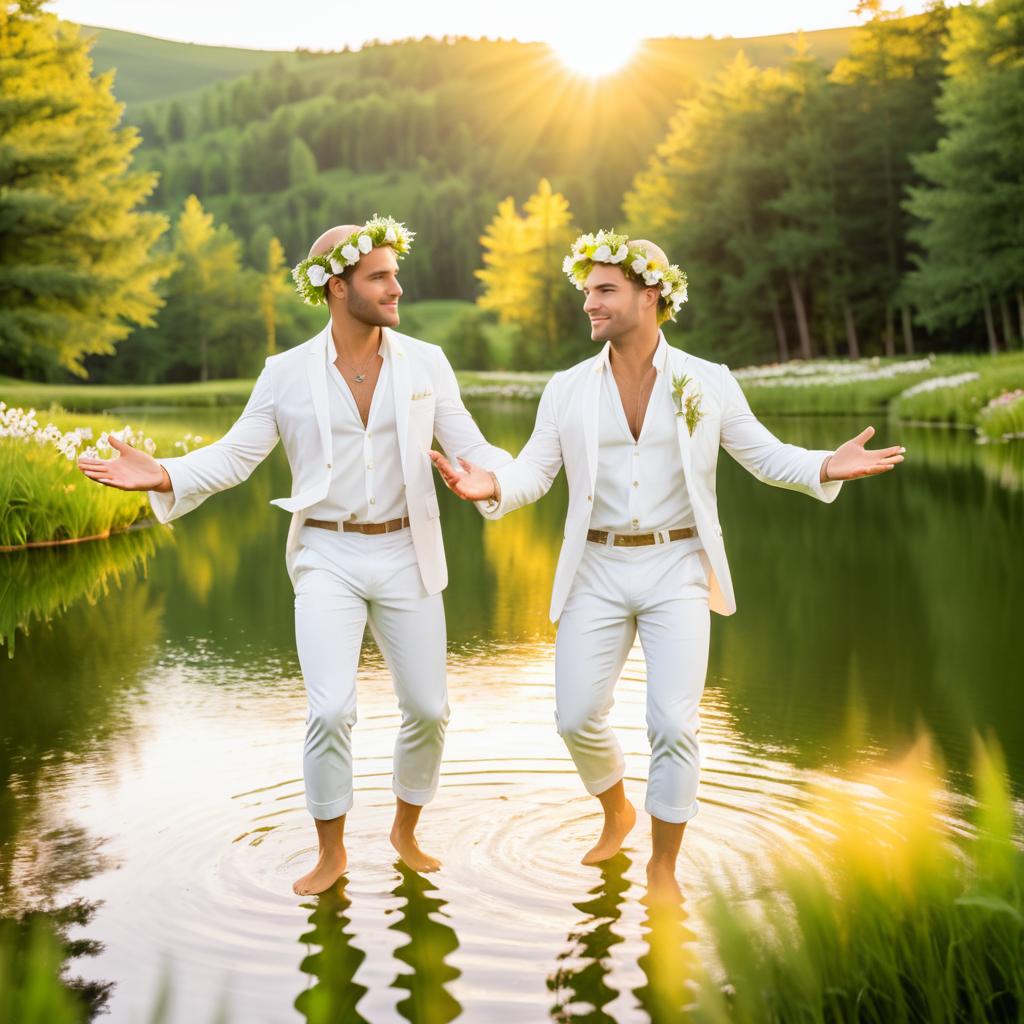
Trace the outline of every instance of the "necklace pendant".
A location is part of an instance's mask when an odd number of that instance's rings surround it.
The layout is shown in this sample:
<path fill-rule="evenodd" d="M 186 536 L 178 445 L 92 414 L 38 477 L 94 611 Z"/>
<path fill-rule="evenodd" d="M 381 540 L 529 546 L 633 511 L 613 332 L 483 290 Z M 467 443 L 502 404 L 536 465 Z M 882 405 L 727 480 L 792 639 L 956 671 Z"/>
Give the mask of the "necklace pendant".
<path fill-rule="evenodd" d="M 362 373 L 356 375 L 353 379 L 354 382 L 359 384 L 364 383 L 366 379 L 366 375 Z"/>

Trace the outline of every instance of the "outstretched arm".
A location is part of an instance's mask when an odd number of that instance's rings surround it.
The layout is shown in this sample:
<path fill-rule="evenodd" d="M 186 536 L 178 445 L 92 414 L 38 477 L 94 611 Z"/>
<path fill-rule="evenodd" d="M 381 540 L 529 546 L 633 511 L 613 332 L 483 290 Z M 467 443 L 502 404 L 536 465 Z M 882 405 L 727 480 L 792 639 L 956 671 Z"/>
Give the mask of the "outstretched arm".
<path fill-rule="evenodd" d="M 478 506 L 485 517 L 496 519 L 513 510 L 538 499 L 550 488 L 562 464 L 562 455 L 556 415 L 556 375 L 546 386 L 539 405 L 534 431 L 519 455 L 512 461 L 491 471 L 462 457 L 457 458 L 462 473 L 438 452 L 431 452 L 430 456 L 446 485 L 464 500 L 493 502 L 490 506 Z"/>
<path fill-rule="evenodd" d="M 111 443 L 119 453 L 119 458 L 110 460 L 79 459 L 79 467 L 86 476 L 103 484 L 125 490 L 148 490 L 155 517 L 163 523 L 189 512 L 212 494 L 231 487 L 246 479 L 274 447 L 279 437 L 273 405 L 272 386 L 269 369 L 265 367 L 258 378 L 243 413 L 222 438 L 205 447 L 176 458 L 157 459 L 112 439 Z"/>
<path fill-rule="evenodd" d="M 761 481 L 772 485 L 801 491 L 827 502 L 835 501 L 843 481 L 887 472 L 903 460 L 904 449 L 899 446 L 870 451 L 863 446 L 874 435 L 874 427 L 869 427 L 834 451 L 806 449 L 781 442 L 755 417 L 739 384 L 724 365 L 721 443 L 730 455 Z"/>
<path fill-rule="evenodd" d="M 435 401 L 434 422 L 435 436 L 450 458 L 467 458 L 488 469 L 495 469 L 512 461 L 510 453 L 489 443 L 462 401 L 456 377 L 446 356 L 439 349 L 439 386 Z"/>

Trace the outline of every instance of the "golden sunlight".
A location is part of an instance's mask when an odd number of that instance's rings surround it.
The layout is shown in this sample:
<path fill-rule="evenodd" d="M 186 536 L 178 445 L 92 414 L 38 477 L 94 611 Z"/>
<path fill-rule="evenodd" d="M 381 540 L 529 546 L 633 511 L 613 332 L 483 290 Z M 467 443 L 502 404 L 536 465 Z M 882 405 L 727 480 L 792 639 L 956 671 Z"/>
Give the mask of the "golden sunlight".
<path fill-rule="evenodd" d="M 596 78 L 618 71 L 634 56 L 641 42 L 640 38 L 619 26 L 616 31 L 606 30 L 600 33 L 581 29 L 551 39 L 550 44 L 558 57 L 569 69 L 581 75 Z"/>

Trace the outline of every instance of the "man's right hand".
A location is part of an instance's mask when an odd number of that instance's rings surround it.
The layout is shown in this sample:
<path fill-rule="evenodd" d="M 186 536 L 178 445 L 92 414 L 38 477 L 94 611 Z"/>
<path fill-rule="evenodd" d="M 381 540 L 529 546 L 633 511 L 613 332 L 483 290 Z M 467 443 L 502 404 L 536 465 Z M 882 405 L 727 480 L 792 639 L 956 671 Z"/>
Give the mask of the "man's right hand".
<path fill-rule="evenodd" d="M 105 485 L 128 491 L 147 491 L 170 492 L 172 488 L 170 478 L 164 469 L 153 457 L 122 442 L 112 436 L 108 436 L 109 443 L 119 454 L 118 458 L 106 459 L 80 458 L 77 467 L 89 478 Z"/>
<path fill-rule="evenodd" d="M 494 481 L 490 472 L 461 458 L 457 459 L 462 468 L 462 472 L 457 471 L 441 453 L 431 450 L 428 455 L 447 486 L 462 499 L 469 501 L 489 500 L 495 497 L 495 488 Z"/>

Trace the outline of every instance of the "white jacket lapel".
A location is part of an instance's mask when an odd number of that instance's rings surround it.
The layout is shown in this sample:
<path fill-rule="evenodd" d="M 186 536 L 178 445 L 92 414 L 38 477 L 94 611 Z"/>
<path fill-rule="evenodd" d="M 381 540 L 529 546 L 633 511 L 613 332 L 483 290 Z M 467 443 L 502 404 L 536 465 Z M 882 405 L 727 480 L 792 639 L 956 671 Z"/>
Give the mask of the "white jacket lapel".
<path fill-rule="evenodd" d="M 311 347 L 307 357 L 306 368 L 313 408 L 321 438 L 323 459 L 328 465 L 332 460 L 332 443 L 327 384 L 327 371 L 328 339 L 332 328 L 329 320 L 325 330 Z"/>
<path fill-rule="evenodd" d="M 691 435 L 687 426 L 685 415 L 678 414 L 677 407 L 677 401 L 674 394 L 674 379 L 680 377 L 686 373 L 687 355 L 680 350 L 669 348 L 669 363 L 670 371 L 666 376 L 671 399 L 676 418 L 677 435 L 685 481 L 692 500 L 693 488 L 692 453 Z"/>
<path fill-rule="evenodd" d="M 593 496 L 598 468 L 599 415 L 601 396 L 601 388 L 604 381 L 604 372 L 607 367 L 607 353 L 611 343 L 606 343 L 601 353 L 596 359 L 592 373 L 588 374 L 584 385 L 583 404 L 582 408 L 584 444 L 589 474 L 590 492 Z"/>
<path fill-rule="evenodd" d="M 387 328 L 382 328 L 385 342 L 388 346 L 390 358 L 390 369 L 395 406 L 396 428 L 399 444 L 401 464 L 405 466 L 408 421 L 412 391 L 410 370 L 405 350 L 399 337 Z"/>

